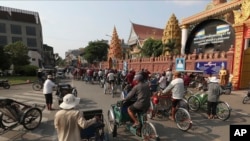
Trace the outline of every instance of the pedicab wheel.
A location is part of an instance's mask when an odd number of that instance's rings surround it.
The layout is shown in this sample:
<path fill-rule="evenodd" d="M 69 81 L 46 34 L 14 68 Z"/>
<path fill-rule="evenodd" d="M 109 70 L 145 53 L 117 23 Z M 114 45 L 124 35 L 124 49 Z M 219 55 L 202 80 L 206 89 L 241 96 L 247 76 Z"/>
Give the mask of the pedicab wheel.
<path fill-rule="evenodd" d="M 141 136 L 144 141 L 160 141 L 160 139 L 158 135 L 154 125 L 150 122 L 146 122 L 142 125 L 141 132 Z"/>
<path fill-rule="evenodd" d="M 117 126 L 115 122 L 114 114 L 112 110 L 108 110 L 108 117 L 109 129 L 112 134 L 113 137 L 116 137 L 117 135 Z"/>
<path fill-rule="evenodd" d="M 191 111 L 198 111 L 200 107 L 200 103 L 199 99 L 195 96 L 190 96 L 187 101 L 188 102 L 188 106 Z"/>
<path fill-rule="evenodd" d="M 34 82 L 32 85 L 33 90 L 38 91 L 40 91 L 42 89 L 42 85 L 40 83 Z"/>
<path fill-rule="evenodd" d="M 189 107 L 188 103 L 186 99 L 181 99 L 178 103 L 178 107 L 181 108 L 183 108 L 187 110 L 188 111 L 189 111 Z"/>
<path fill-rule="evenodd" d="M 152 119 L 153 119 L 154 115 L 155 117 L 154 111 L 155 113 L 155 107 L 153 103 L 152 102 L 151 100 L 150 102 L 150 106 L 147 113 L 147 118 Z"/>
<path fill-rule="evenodd" d="M 10 88 L 10 84 L 5 84 L 4 83 L 3 88 L 8 89 Z"/>
<path fill-rule="evenodd" d="M 24 128 L 28 130 L 32 130 L 36 128 L 40 125 L 42 118 L 42 113 L 40 109 L 36 108 L 32 108 L 28 109 L 25 113 L 24 111 L 24 115 L 21 121 L 23 122 L 21 122 Z"/>
<path fill-rule="evenodd" d="M 225 102 L 221 101 L 219 101 L 217 105 L 216 112 L 217 117 L 221 120 L 225 121 L 226 120 L 230 117 L 231 113 L 231 109 L 229 105 Z"/>
<path fill-rule="evenodd" d="M 250 97 L 249 96 L 245 96 L 243 99 L 242 103 L 245 104 L 249 103 L 247 102 L 250 101 Z"/>
<path fill-rule="evenodd" d="M 189 113 L 186 109 L 182 108 L 178 108 L 175 115 L 175 121 L 177 125 L 178 128 L 183 131 L 186 131 L 190 129 L 192 125 L 191 117 Z"/>

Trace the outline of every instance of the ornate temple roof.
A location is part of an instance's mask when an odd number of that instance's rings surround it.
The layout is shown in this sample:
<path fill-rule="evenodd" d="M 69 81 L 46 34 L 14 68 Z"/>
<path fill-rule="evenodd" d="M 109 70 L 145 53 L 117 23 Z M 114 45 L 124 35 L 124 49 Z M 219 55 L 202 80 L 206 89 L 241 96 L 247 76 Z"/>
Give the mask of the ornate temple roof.
<path fill-rule="evenodd" d="M 163 36 L 163 32 L 164 30 L 159 28 L 153 27 L 142 25 L 137 24 L 133 23 L 132 22 L 132 27 L 139 38 L 139 40 L 143 40 L 149 38 L 149 37 L 153 37 L 153 38 L 161 40 L 162 36 Z"/>
<path fill-rule="evenodd" d="M 221 4 L 209 10 L 204 11 L 196 14 L 192 16 L 185 18 L 182 20 L 181 25 L 185 25 L 194 24 L 209 18 L 211 17 L 215 17 L 229 12 L 236 9 L 240 8 L 241 4 L 242 4 L 242 0 L 234 0 L 230 1 L 226 3 Z"/>

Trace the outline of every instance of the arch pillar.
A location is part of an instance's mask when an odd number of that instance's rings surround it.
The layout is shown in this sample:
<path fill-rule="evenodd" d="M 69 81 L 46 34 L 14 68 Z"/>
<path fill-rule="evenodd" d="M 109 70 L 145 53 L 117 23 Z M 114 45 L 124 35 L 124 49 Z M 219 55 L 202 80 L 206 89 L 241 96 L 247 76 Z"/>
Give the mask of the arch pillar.
<path fill-rule="evenodd" d="M 233 26 L 235 30 L 235 38 L 234 53 L 233 70 L 233 77 L 232 81 L 233 87 L 236 91 L 237 90 L 240 88 L 241 70 L 242 66 L 242 62 L 244 47 L 244 24 L 238 24 Z"/>
<path fill-rule="evenodd" d="M 188 36 L 188 30 L 189 26 L 187 25 L 182 25 L 181 28 L 182 35 L 181 42 L 181 53 L 182 55 L 185 54 L 185 47 Z"/>

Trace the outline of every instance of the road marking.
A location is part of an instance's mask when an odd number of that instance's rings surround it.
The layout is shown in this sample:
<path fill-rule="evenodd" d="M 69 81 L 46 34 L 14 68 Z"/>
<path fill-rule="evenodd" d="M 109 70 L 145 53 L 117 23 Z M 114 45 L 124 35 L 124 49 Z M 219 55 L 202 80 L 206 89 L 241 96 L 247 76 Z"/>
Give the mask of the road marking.
<path fill-rule="evenodd" d="M 248 114 L 249 113 L 240 112 L 236 112 L 236 113 L 247 116 Z"/>

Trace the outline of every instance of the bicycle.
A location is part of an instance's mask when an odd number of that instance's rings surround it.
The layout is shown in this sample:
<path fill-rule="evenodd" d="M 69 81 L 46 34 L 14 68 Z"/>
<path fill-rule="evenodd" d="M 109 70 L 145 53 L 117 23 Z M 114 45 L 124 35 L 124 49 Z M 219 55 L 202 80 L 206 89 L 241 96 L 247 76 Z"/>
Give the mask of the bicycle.
<path fill-rule="evenodd" d="M 0 133 L 1 134 L 5 133 L 5 132 L 14 128 L 19 125 L 23 125 L 24 128 L 28 130 L 32 130 L 36 128 L 40 125 L 42 118 L 42 111 L 44 110 L 45 106 L 46 105 L 42 105 L 34 104 L 30 105 L 11 99 L 5 98 L 7 99 L 0 99 L 0 128 L 3 129 Z"/>
<path fill-rule="evenodd" d="M 104 94 L 107 94 L 107 92 L 111 93 L 113 99 L 114 98 L 115 90 L 114 87 L 115 87 L 115 85 L 114 82 L 111 82 L 109 83 L 109 82 L 106 83 L 106 81 L 104 85 Z M 108 83 L 108 84 L 107 84 Z"/>
<path fill-rule="evenodd" d="M 152 119 L 157 116 L 158 117 L 167 118 L 171 114 L 172 106 L 172 100 L 171 102 L 172 97 L 171 94 L 163 95 L 158 95 L 158 93 L 153 93 L 155 94 L 151 97 L 150 106 L 150 107 L 148 111 L 147 116 L 150 119 Z M 185 99 L 181 99 L 183 100 L 179 101 L 175 115 L 175 121 L 177 125 L 177 126 L 180 130 L 185 131 L 189 130 L 192 126 L 192 122 L 191 117 L 188 111 L 188 105 L 186 100 Z"/>
<path fill-rule="evenodd" d="M 142 111 L 136 114 L 138 116 L 136 116 L 138 120 L 140 123 L 140 125 L 135 127 L 132 126 L 131 119 L 127 111 L 127 109 L 134 101 L 125 101 L 119 100 L 121 101 L 117 101 L 117 103 L 111 105 L 111 107 L 108 111 L 108 125 L 109 129 L 113 136 L 113 137 L 117 137 L 117 131 L 118 127 L 123 126 L 121 125 L 126 125 L 126 129 L 130 131 L 133 135 L 140 137 L 142 140 L 147 141 L 160 141 L 160 139 L 155 127 L 151 122 L 147 121 L 147 118 L 146 111 Z"/>
<path fill-rule="evenodd" d="M 193 95 L 188 98 L 188 105 L 190 110 L 193 111 L 198 111 L 200 108 L 205 109 L 207 108 L 207 102 L 208 94 L 204 93 L 197 93 Z M 225 121 L 229 118 L 231 114 L 231 110 L 232 110 L 228 103 L 223 101 L 218 101 L 216 110 L 216 114 L 219 119 Z"/>

